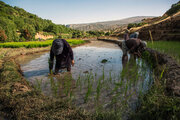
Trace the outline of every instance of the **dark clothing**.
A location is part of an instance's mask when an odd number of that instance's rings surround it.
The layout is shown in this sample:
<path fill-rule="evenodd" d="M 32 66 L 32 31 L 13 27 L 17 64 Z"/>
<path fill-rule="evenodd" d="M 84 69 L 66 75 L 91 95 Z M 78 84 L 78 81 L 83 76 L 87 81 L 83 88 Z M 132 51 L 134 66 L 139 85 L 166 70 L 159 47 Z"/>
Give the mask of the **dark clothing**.
<path fill-rule="evenodd" d="M 125 41 L 129 39 L 129 34 L 127 33 L 124 34 L 124 39 Z"/>
<path fill-rule="evenodd" d="M 64 46 L 63 50 L 61 54 L 57 55 L 56 56 L 53 52 L 53 50 L 51 46 L 50 57 L 50 61 L 53 62 L 54 58 L 54 56 L 56 57 L 56 61 L 55 72 L 56 72 L 60 69 L 67 68 L 67 70 L 70 70 L 71 68 L 71 64 L 72 60 L 74 60 L 73 52 L 70 46 L 66 40 L 62 39 Z M 53 64 L 51 64 L 49 67 L 50 70 L 52 70 L 53 66 Z"/>
<path fill-rule="evenodd" d="M 130 52 L 130 53 L 137 52 L 140 47 L 141 49 L 142 45 L 140 44 L 142 44 L 140 39 L 135 38 L 131 38 L 125 41 L 126 45 Z"/>

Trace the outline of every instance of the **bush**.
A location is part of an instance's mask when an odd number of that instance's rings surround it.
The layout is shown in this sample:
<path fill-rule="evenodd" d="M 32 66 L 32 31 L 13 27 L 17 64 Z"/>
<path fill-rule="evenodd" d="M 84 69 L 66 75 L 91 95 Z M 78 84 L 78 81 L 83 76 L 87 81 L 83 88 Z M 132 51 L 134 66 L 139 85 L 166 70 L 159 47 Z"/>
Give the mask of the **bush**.
<path fill-rule="evenodd" d="M 144 25 L 148 23 L 140 22 L 142 23 L 132 23 L 128 24 L 128 29 L 132 28 L 133 27 L 139 27 Z"/>

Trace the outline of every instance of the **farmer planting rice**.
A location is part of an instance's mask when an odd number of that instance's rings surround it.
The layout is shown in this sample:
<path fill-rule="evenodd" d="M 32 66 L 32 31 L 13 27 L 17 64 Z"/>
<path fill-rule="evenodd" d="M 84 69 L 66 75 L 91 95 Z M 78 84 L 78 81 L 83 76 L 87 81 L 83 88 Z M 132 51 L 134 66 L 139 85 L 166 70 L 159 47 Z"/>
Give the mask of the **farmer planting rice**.
<path fill-rule="evenodd" d="M 147 43 L 146 42 L 141 40 L 137 38 L 131 38 L 123 40 L 122 44 L 122 48 L 123 54 L 122 61 L 127 61 L 128 59 L 127 53 L 129 50 L 129 53 L 134 55 L 136 58 L 136 56 L 141 57 L 141 53 L 145 48 L 147 45 Z M 127 36 L 127 32 L 125 32 L 125 35 Z M 125 38 L 129 38 L 127 37 L 125 37 Z"/>
<path fill-rule="evenodd" d="M 60 36 L 59 38 L 54 40 L 50 51 L 50 59 L 49 63 L 50 62 L 49 66 L 50 74 L 53 68 L 53 64 L 54 58 L 55 56 L 56 60 L 55 70 L 54 74 L 58 74 L 58 71 L 61 69 L 67 68 L 67 71 L 71 71 L 71 64 L 73 67 L 74 63 L 74 57 L 73 52 L 71 47 L 67 41 L 63 39 L 60 39 Z"/>

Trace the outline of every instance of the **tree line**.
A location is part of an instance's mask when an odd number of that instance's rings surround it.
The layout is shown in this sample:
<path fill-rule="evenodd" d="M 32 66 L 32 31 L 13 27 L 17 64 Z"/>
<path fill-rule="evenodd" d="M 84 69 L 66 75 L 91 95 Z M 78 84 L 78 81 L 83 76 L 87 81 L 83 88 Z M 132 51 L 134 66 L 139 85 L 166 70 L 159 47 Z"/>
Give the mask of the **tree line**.
<path fill-rule="evenodd" d="M 47 34 L 47 35 L 50 34 L 56 36 L 63 34 L 65 34 L 70 35 L 66 38 L 71 38 L 90 37 L 99 36 L 104 35 L 104 32 L 96 31 L 91 31 L 85 32 L 69 28 L 64 25 L 57 25 L 55 24 L 50 20 L 43 19 L 39 17 L 38 16 L 27 12 L 23 9 L 15 6 L 16 7 L 13 7 L 9 5 L 4 3 L 5 2 L 0 1 L 0 42 L 10 42 L 15 41 L 13 42 L 29 41 L 33 41 L 35 40 L 35 36 L 37 32 L 43 32 Z"/>

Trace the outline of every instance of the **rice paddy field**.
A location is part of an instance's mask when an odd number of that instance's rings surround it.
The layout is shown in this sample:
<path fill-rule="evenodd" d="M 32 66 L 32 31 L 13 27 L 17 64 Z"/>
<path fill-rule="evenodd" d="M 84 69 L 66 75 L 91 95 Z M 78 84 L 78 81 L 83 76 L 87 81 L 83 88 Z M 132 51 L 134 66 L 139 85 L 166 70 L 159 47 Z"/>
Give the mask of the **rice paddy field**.
<path fill-rule="evenodd" d="M 180 42 L 176 41 L 155 41 L 152 43 L 153 42 L 148 42 L 148 47 L 158 51 L 162 53 L 163 53 L 167 54 L 175 59 L 176 59 L 177 62 L 180 63 Z"/>
<path fill-rule="evenodd" d="M 157 119 L 158 118 L 164 118 L 169 117 L 167 119 L 178 118 L 179 110 L 179 99 L 169 97 L 165 95 L 165 83 L 161 81 L 163 74 L 162 70 L 160 77 L 156 78 L 152 69 L 144 60 L 139 59 L 134 61 L 131 56 L 126 66 L 125 66 L 120 62 L 122 53 L 118 45 L 116 50 L 115 45 L 107 43 L 106 48 L 103 48 L 103 44 L 98 41 L 93 45 L 87 44 L 90 46 L 81 46 L 74 48 L 76 65 L 73 68 L 71 74 L 61 71 L 60 77 L 58 76 L 48 75 L 48 57 L 49 53 L 40 53 L 45 54 L 40 57 L 39 53 L 37 54 L 38 58 L 33 58 L 28 67 L 27 61 L 25 61 L 27 70 L 26 72 L 21 65 L 21 69 L 25 79 L 21 80 L 21 75 L 17 74 L 18 69 L 13 71 L 17 62 L 7 61 L 3 64 L 3 69 L 0 76 L 1 87 L 0 101 L 7 103 L 11 103 L 7 106 L 0 106 L 3 117 L 21 119 L 27 118 L 32 119 L 60 119 L 64 118 L 69 119 L 97 119 L 95 120 L 104 119 L 111 119 L 115 120 L 124 119 L 143 119 L 147 114 L 147 118 Z M 22 61 L 25 57 L 21 55 L 34 51 L 33 53 L 40 51 L 49 50 L 53 40 L 46 40 L 48 41 L 27 42 L 15 43 L 17 42 L 9 43 L 1 43 L 0 54 L 0 60 L 5 57 L 18 56 L 19 54 Z M 153 43 L 148 42 L 148 47 L 167 54 L 180 61 L 179 46 L 179 42 L 158 41 Z M 42 76 L 32 79 L 35 81 L 30 81 L 31 78 L 26 76 L 25 72 L 34 77 L 32 73 L 38 74 L 39 72 L 45 73 L 45 78 L 41 77 Z M 71 46 L 78 45 L 86 42 L 85 41 L 79 40 L 67 40 Z M 33 64 L 39 70 L 31 69 L 33 61 L 39 61 L 40 65 Z M 28 89 L 20 92 L 13 89 L 19 89 L 18 86 L 23 86 Z M 10 101 L 9 100 L 9 94 L 11 94 L 12 88 L 14 92 Z M 46 64 L 47 69 L 44 70 L 42 62 Z M 93 67 L 101 69 L 103 71 L 95 71 Z M 7 113 L 6 108 L 13 109 L 11 112 Z M 113 70 L 109 69 L 109 65 L 114 65 Z M 9 72 L 13 72 L 12 76 L 8 76 Z M 100 47 L 95 49 L 94 45 L 98 45 Z M 98 49 L 102 49 L 99 54 L 97 54 Z M 6 86 L 2 85 L 8 81 L 8 85 Z M 16 84 L 10 87 L 9 84 Z M 25 111 L 24 109 L 25 104 L 27 109 Z M 96 62 L 96 66 L 91 64 Z M 11 67 L 6 70 L 6 66 Z M 114 69 L 119 67 L 119 71 Z M 112 72 L 114 71 L 118 72 L 117 74 Z M 29 87 L 33 85 L 33 89 Z M 11 106 L 19 106 L 14 108 Z M 101 61 L 106 60 L 106 63 Z M 73 74 L 73 71 L 78 74 Z M 34 103 L 31 100 L 37 101 Z M 90 53 L 95 56 L 89 55 Z M 110 56 L 108 58 L 108 52 Z M 43 62 L 41 58 L 44 58 Z M 27 82 L 27 85 L 23 84 Z M 18 98 L 15 101 L 14 98 Z M 138 112 L 135 112 L 137 108 Z M 36 103 L 37 102 L 43 102 L 41 103 Z M 31 107 L 32 105 L 36 107 Z M 59 112 L 61 110 L 64 112 Z M 96 51 L 96 53 L 92 52 Z M 26 57 L 30 57 L 30 55 Z M 27 115 L 31 114 L 31 116 Z"/>
<path fill-rule="evenodd" d="M 37 41 L 23 42 L 14 42 L 0 43 L 0 48 L 23 48 L 21 47 L 30 48 L 45 47 L 52 45 L 53 40 L 48 40 L 44 41 Z M 77 39 L 70 39 L 66 41 L 71 45 L 76 45 L 80 44 L 85 43 L 85 41 Z"/>

